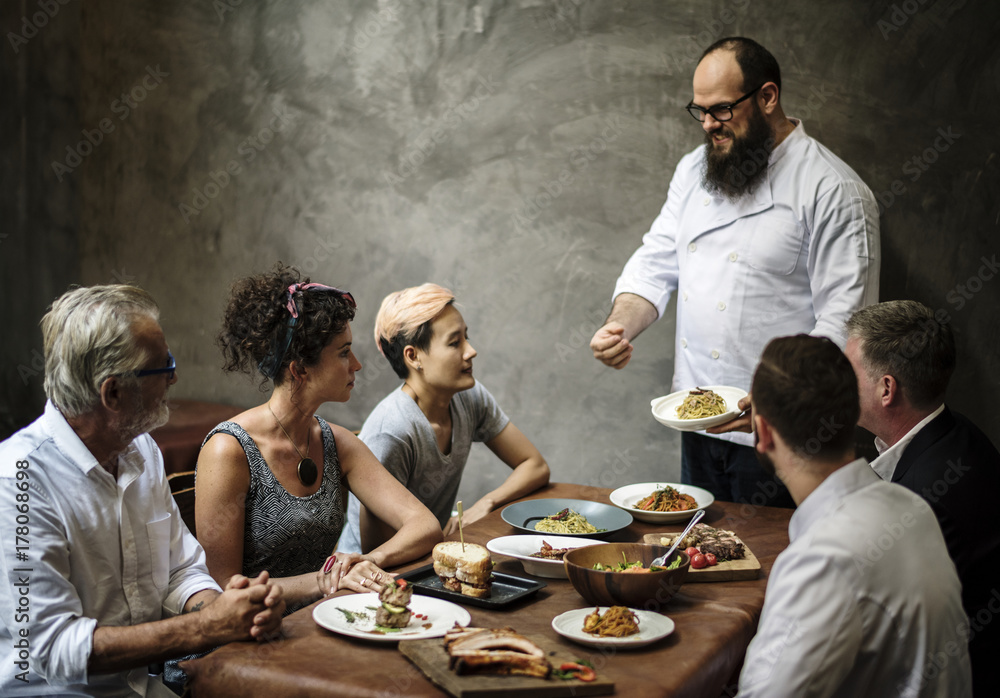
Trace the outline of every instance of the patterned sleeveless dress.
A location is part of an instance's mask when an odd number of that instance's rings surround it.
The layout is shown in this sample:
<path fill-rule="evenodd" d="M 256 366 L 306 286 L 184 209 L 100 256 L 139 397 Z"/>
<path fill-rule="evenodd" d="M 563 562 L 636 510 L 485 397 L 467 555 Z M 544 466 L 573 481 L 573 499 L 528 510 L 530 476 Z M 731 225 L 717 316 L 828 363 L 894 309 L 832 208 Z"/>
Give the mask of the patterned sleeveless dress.
<path fill-rule="evenodd" d="M 220 432 L 232 435 L 239 441 L 247 457 L 250 470 L 250 483 L 245 502 L 245 517 L 242 573 L 251 578 L 266 569 L 272 577 L 283 577 L 318 571 L 337 543 L 345 522 L 345 509 L 340 466 L 334 436 L 327 422 L 316 415 L 322 431 L 324 454 L 321 485 L 318 491 L 305 497 L 292 496 L 275 478 L 251 436 L 238 424 L 229 421 L 221 423 L 208 434 L 205 440 Z"/>

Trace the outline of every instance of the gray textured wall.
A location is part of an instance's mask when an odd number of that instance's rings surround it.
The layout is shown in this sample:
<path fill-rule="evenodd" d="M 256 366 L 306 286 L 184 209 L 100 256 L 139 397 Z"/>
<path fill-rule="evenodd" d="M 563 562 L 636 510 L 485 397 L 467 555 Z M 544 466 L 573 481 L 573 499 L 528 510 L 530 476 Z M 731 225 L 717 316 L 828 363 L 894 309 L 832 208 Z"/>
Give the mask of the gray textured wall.
<path fill-rule="evenodd" d="M 549 459 L 556 479 L 614 485 L 679 476 L 677 435 L 651 420 L 648 399 L 668 391 L 672 367 L 673 308 L 639 340 L 631 366 L 619 373 L 594 362 L 585 344 L 608 310 L 614 280 L 662 204 L 674 165 L 702 139 L 697 124 L 680 109 L 691 97 L 690 78 L 701 47 L 728 34 L 748 34 L 770 47 L 783 67 L 785 112 L 803 118 L 810 133 L 843 157 L 882 196 L 883 298 L 915 298 L 949 313 L 958 331 L 962 361 L 950 399 L 999 441 L 997 288 L 982 267 L 997 254 L 998 174 L 995 116 L 1000 85 L 999 12 L 996 4 L 947 1 L 791 3 L 756 0 L 597 2 L 593 1 L 425 3 L 325 1 L 114 2 L 92 0 L 78 7 L 79 27 L 56 31 L 78 55 L 79 100 L 65 106 L 64 124 L 79 120 L 73 131 L 29 132 L 24 178 L 36 182 L 37 207 L 63 216 L 73 200 L 78 237 L 80 282 L 132 279 L 155 293 L 163 307 L 163 324 L 181 367 L 177 396 L 251 404 L 263 399 L 252 383 L 221 375 L 213 339 L 229 282 L 281 259 L 307 270 L 318 280 L 352 289 L 361 306 L 354 326 L 358 356 L 365 365 L 350 403 L 323 407 L 322 415 L 356 429 L 372 406 L 398 383 L 369 336 L 378 303 L 391 290 L 433 279 L 456 290 L 478 351 L 477 375 Z M 5 293 L 48 267 L 44 254 L 13 265 L 7 251 L 36 231 L 25 223 L 1 243 Z M 103 141 L 60 184 L 47 157 L 104 125 Z M 504 476 L 503 468 L 482 448 L 473 457 L 462 491 L 469 501 Z M 23 335 L 34 337 L 37 310 L 13 323 Z M 55 246 L 60 232 L 38 229 L 40 239 Z M 22 423 L 34 416 L 18 404 L 9 408 Z M 4 11 L 16 23 L 35 3 L 22 3 L 23 11 Z M 938 128 L 960 135 L 949 144 L 938 138 Z M 21 364 L 40 340 L 19 347 Z M 21 105 L 21 121 L 32 122 L 32 110 Z M 25 388 L 37 395 L 40 379 Z"/>

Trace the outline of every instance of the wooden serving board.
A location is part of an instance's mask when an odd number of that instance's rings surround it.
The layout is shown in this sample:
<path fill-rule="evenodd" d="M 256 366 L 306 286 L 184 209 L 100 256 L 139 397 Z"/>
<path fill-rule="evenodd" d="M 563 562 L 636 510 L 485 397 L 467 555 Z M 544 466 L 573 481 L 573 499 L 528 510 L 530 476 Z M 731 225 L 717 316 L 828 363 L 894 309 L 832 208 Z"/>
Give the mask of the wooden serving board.
<path fill-rule="evenodd" d="M 449 669 L 449 659 L 441 638 L 399 642 L 399 650 L 434 683 L 456 698 L 475 698 L 486 697 L 497 698 L 514 694 L 528 698 L 555 698 L 563 696 L 586 696 L 609 695 L 614 693 L 614 682 L 602 677 L 600 671 L 595 681 L 587 682 L 576 680 L 545 679 L 523 676 L 459 675 Z M 556 668 L 564 662 L 573 662 L 586 654 L 584 647 L 577 655 L 549 638 L 533 635 L 525 636 L 544 650 L 549 661 Z"/>
<path fill-rule="evenodd" d="M 684 583 L 752 580 L 757 579 L 760 573 L 761 566 L 758 560 L 744 542 L 744 549 L 746 555 L 745 559 L 721 562 L 714 566 L 697 569 L 691 568 Z M 662 545 L 661 538 L 677 536 L 677 532 L 665 532 L 644 534 L 643 542 L 649 544 Z"/>

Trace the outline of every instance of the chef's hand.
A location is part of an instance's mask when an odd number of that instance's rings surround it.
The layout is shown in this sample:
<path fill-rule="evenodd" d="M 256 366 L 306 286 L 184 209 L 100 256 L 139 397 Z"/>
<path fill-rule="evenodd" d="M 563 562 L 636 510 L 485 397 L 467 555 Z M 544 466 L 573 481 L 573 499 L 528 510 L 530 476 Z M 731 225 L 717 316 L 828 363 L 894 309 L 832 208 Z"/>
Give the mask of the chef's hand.
<path fill-rule="evenodd" d="M 738 408 L 741 412 L 738 416 L 728 422 L 704 430 L 708 433 L 713 434 L 719 434 L 738 431 L 748 433 L 752 433 L 753 429 L 751 402 L 751 395 L 745 397 L 740 399 L 738 403 Z"/>
<path fill-rule="evenodd" d="M 594 357 L 606 365 L 618 369 L 624 368 L 632 356 L 633 346 L 624 334 L 625 328 L 617 322 L 612 321 L 600 328 L 591 339 L 590 344 Z"/>

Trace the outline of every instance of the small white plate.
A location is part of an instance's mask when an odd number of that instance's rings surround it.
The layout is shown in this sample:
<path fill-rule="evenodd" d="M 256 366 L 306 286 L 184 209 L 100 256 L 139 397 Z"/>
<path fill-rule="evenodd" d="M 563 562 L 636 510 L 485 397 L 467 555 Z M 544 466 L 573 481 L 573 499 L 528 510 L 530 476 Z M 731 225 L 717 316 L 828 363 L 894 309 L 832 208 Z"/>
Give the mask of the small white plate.
<path fill-rule="evenodd" d="M 397 631 L 381 631 L 375 628 L 375 613 L 380 603 L 377 593 L 347 595 L 328 599 L 314 608 L 313 617 L 317 624 L 331 631 L 348 636 L 378 642 L 393 642 L 405 640 L 441 637 L 457 623 L 466 627 L 472 620 L 467 610 L 453 603 L 432 597 L 413 595 L 409 607 L 413 613 L 429 616 L 426 620 L 412 616 L 408 626 Z"/>
<path fill-rule="evenodd" d="M 636 519 L 649 523 L 660 524 L 686 520 L 690 518 L 696 511 L 707 508 L 714 502 L 714 495 L 707 490 L 694 486 L 675 483 L 660 483 L 650 482 L 623 486 L 611 492 L 609 496 L 612 503 L 633 515 Z M 682 494 L 686 494 L 692 496 L 698 504 L 697 508 L 672 512 L 661 512 L 645 511 L 635 508 L 636 504 L 656 490 L 663 489 L 667 484 Z"/>
<path fill-rule="evenodd" d="M 740 414 L 738 406 L 739 400 L 747 396 L 747 392 L 739 388 L 727 386 L 704 386 L 720 395 L 726 402 L 727 410 L 724 414 L 697 419 L 678 419 L 676 410 L 688 395 L 690 390 L 679 391 L 668 395 L 656 398 L 651 401 L 651 407 L 654 418 L 662 424 L 679 431 L 696 431 L 719 425 L 729 421 Z"/>
<path fill-rule="evenodd" d="M 587 633 L 582 630 L 585 617 L 594 612 L 594 607 L 566 611 L 552 619 L 552 627 L 558 634 L 580 644 L 596 647 L 613 647 L 623 649 L 643 647 L 659 640 L 673 632 L 676 624 L 668 617 L 650 611 L 631 609 L 638 617 L 639 633 L 623 637 L 603 637 Z M 600 606 L 598 611 L 603 615 L 610 607 Z"/>
<path fill-rule="evenodd" d="M 531 554 L 540 551 L 543 540 L 554 548 L 577 548 L 589 545 L 603 544 L 607 543 L 601 540 L 553 535 L 512 535 L 495 538 L 489 541 L 486 546 L 490 552 L 514 558 L 521 561 L 526 573 L 539 577 L 567 579 L 563 559 L 547 559 L 531 557 Z"/>

